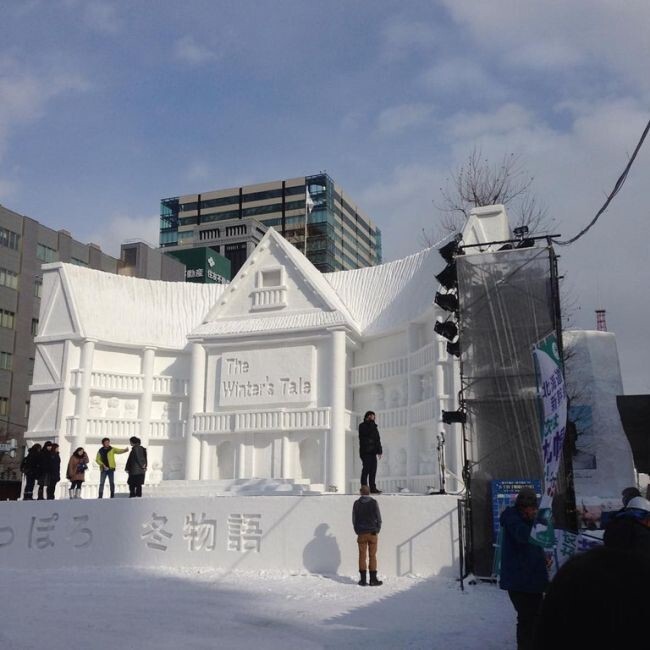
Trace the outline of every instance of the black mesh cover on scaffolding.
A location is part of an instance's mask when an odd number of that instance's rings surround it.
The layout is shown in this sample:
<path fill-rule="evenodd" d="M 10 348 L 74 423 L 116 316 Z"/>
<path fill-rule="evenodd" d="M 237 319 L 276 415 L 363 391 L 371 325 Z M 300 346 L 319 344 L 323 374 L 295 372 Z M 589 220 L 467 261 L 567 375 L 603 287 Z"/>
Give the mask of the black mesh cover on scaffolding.
<path fill-rule="evenodd" d="M 476 576 L 491 576 L 495 541 L 493 537 L 491 479 L 541 479 L 543 474 L 535 371 L 531 346 L 556 330 L 559 319 L 555 257 L 551 247 L 543 245 L 538 247 L 506 250 L 489 253 L 470 253 L 456 257 L 460 311 L 461 377 L 461 402 L 467 414 L 465 433 L 466 473 L 469 477 L 471 520 L 471 569 Z"/>

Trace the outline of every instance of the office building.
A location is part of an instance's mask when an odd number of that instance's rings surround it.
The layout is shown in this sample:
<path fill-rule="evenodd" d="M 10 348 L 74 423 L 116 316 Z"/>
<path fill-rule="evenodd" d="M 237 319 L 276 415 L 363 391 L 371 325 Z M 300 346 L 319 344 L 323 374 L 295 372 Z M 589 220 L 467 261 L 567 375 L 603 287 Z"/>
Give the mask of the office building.
<path fill-rule="evenodd" d="M 129 240 L 121 245 L 119 270 L 117 274 L 153 280 L 176 281 L 181 282 L 185 280 L 185 268 L 183 263 L 177 259 L 164 254 L 160 249 L 152 247 L 142 240 Z"/>
<path fill-rule="evenodd" d="M 267 228 L 272 227 L 303 253 L 322 272 L 348 270 L 376 265 L 382 261 L 381 232 L 344 191 L 324 172 L 316 175 L 168 198 L 161 201 L 160 247 L 168 251 L 208 245 L 231 261 L 231 271 L 234 276 L 260 240 Z"/>

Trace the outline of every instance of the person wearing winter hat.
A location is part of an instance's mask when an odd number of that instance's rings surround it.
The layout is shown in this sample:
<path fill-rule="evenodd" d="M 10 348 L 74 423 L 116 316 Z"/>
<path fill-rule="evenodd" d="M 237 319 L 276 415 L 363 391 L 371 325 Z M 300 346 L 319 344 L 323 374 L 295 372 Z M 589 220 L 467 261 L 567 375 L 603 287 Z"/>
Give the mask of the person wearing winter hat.
<path fill-rule="evenodd" d="M 125 469 L 128 474 L 129 498 L 138 497 L 142 497 L 142 487 L 144 483 L 147 466 L 147 453 L 146 448 L 142 447 L 140 439 L 134 436 L 128 440 L 132 446 L 126 464 Z"/>
<path fill-rule="evenodd" d="M 377 501 L 370 496 L 370 489 L 366 484 L 360 487 L 360 498 L 353 504 L 352 519 L 354 530 L 357 535 L 357 541 L 359 553 L 359 567 L 360 579 L 358 583 L 361 586 L 380 586 L 384 583 L 377 579 L 377 562 L 376 557 L 378 542 L 378 535 L 381 529 L 382 519 Z M 367 569 L 370 573 L 370 582 L 367 582 Z"/>
<path fill-rule="evenodd" d="M 538 510 L 537 495 L 531 487 L 524 487 L 518 493 L 514 505 L 505 509 L 499 518 L 502 531 L 501 554 L 500 588 L 506 590 L 517 613 L 517 650 L 529 650 L 532 646 L 534 627 L 543 599 L 543 594 L 548 585 L 548 576 L 545 557 L 543 549 L 530 541 L 531 532 Z"/>
<path fill-rule="evenodd" d="M 605 528 L 604 539 L 605 546 L 650 557 L 650 501 L 640 496 L 636 496 L 630 499 L 624 509 L 618 512 Z"/>
<path fill-rule="evenodd" d="M 633 487 L 628 487 L 624 488 L 621 495 L 623 507 L 626 507 L 631 499 L 636 497 L 640 497 L 641 493 L 637 487 L 631 486 Z"/>

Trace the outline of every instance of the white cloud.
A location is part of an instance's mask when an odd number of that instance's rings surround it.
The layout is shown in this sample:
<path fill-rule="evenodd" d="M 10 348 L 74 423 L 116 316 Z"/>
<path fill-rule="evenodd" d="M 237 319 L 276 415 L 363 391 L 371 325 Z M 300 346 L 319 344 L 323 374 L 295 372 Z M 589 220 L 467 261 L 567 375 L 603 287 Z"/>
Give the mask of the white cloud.
<path fill-rule="evenodd" d="M 107 34 L 115 34 L 120 31 L 121 23 L 115 7 L 111 4 L 97 0 L 94 0 L 85 4 L 83 8 L 83 16 L 85 24 L 94 30 Z"/>
<path fill-rule="evenodd" d="M 529 128 L 534 123 L 534 116 L 522 106 L 513 103 L 509 103 L 501 106 L 491 113 L 459 113 L 454 115 L 447 122 L 449 133 L 458 138 L 472 139 L 491 134 L 508 133 L 523 128 Z"/>
<path fill-rule="evenodd" d="M 197 42 L 193 36 L 188 35 L 181 38 L 174 43 L 174 55 L 177 60 L 190 65 L 200 65 L 216 59 L 218 54 L 206 46 Z"/>
<path fill-rule="evenodd" d="M 431 49 L 440 39 L 439 29 L 433 24 L 427 22 L 411 21 L 400 18 L 386 23 L 383 30 L 383 58 L 389 60 L 399 60 L 414 52 Z"/>
<path fill-rule="evenodd" d="M 440 60 L 421 74 L 421 81 L 424 86 L 432 90 L 444 93 L 460 93 L 475 96 L 480 93 L 486 99 L 502 97 L 504 93 L 502 85 L 490 76 L 478 62 L 469 59 L 450 58 Z"/>
<path fill-rule="evenodd" d="M 647 62 L 650 58 L 650 40 L 647 35 L 647 27 L 650 23 L 650 4 L 645 0 L 627 0 L 623 3 L 606 0 L 582 0 L 552 4 L 544 2 L 522 2 L 518 0 L 493 0 L 488 3 L 478 3 L 473 0 L 443 0 L 448 10 L 458 23 L 469 30 L 468 40 L 474 49 L 497 55 L 502 63 L 515 68 L 546 68 L 562 75 L 584 64 L 606 70 L 646 93 L 650 90 L 650 76 L 647 72 Z"/>
<path fill-rule="evenodd" d="M 432 110 L 432 106 L 422 103 L 416 103 L 412 104 L 404 104 L 384 109 L 379 115 L 377 119 L 377 126 L 380 133 L 391 135 L 397 134 L 410 128 L 421 126 L 427 122 L 431 116 Z"/>
<path fill-rule="evenodd" d="M 215 178 L 216 174 L 212 166 L 204 161 L 193 161 L 189 166 L 183 175 L 186 181 L 190 183 L 200 183 Z"/>
<path fill-rule="evenodd" d="M 120 245 L 128 240 L 135 239 L 144 241 L 153 247 L 158 247 L 160 217 L 158 215 L 152 216 L 131 216 L 123 214 L 115 214 L 102 223 L 100 228 L 89 235 L 88 240 L 100 245 L 103 251 L 119 258 Z"/>
<path fill-rule="evenodd" d="M 12 198 L 16 191 L 18 186 L 14 181 L 8 179 L 4 179 L 0 177 L 0 202 L 6 201 Z"/>
<path fill-rule="evenodd" d="M 58 96 L 86 90 L 89 86 L 83 77 L 77 73 L 58 69 L 52 69 L 37 73 L 24 68 L 10 57 L 0 58 L 0 162 L 3 160 L 11 139 L 18 129 L 40 119 L 46 114 L 49 102 Z M 0 179 L 0 198 L 6 200 L 13 197 L 19 185 L 10 177 L 10 173 L 4 165 Z"/>

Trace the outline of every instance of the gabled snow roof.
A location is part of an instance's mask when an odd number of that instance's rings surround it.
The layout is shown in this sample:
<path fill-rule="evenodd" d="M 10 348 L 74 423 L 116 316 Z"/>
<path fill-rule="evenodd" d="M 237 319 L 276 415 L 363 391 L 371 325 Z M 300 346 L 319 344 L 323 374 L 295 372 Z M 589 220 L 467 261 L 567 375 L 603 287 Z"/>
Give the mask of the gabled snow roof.
<path fill-rule="evenodd" d="M 275 312 L 251 316 L 247 314 L 234 316 L 229 314 L 221 316 L 220 305 L 216 304 L 207 314 L 202 325 L 192 331 L 192 336 L 220 335 L 240 332 L 252 332 L 275 331 L 281 329 L 302 329 L 320 326 L 345 325 L 359 334 L 359 326 L 344 301 L 316 267 L 294 246 L 272 228 L 269 228 L 251 256 L 247 259 L 225 292 L 222 301 L 228 300 L 230 294 L 234 295 L 239 289 L 240 280 L 247 275 L 257 263 L 257 255 L 272 246 L 277 246 L 285 257 L 289 265 L 293 266 L 329 309 L 303 312 L 289 312 L 282 314 Z"/>
<path fill-rule="evenodd" d="M 435 274 L 440 272 L 444 266 L 444 262 L 440 257 L 436 248 L 432 247 L 402 259 L 381 265 L 354 270 L 330 273 L 323 276 L 346 304 L 352 316 L 358 323 L 364 335 L 375 335 L 382 332 L 392 330 L 420 316 L 431 306 L 438 287 Z"/>
<path fill-rule="evenodd" d="M 58 263 L 45 266 L 44 270 L 60 269 L 66 291 L 70 295 L 79 323 L 82 336 L 127 345 L 153 345 L 168 348 L 181 349 L 188 345 L 187 336 L 191 329 L 202 322 L 205 315 L 223 293 L 225 285 L 156 281 L 117 275 L 69 264 Z"/>
<path fill-rule="evenodd" d="M 229 290 L 229 285 L 155 281 L 116 275 L 69 264 L 57 263 L 43 266 L 47 276 L 56 271 L 77 322 L 75 328 L 81 336 L 122 345 L 142 346 L 151 345 L 164 348 L 183 349 L 188 345 L 188 338 L 305 330 L 341 326 L 348 327 L 359 334 L 373 336 L 396 329 L 420 317 L 431 307 L 437 287 L 435 275 L 445 265 L 434 247 L 399 260 L 378 266 L 349 271 L 321 274 L 303 255 L 271 228 L 267 234 L 266 243 L 273 241 L 280 246 L 290 262 L 304 275 L 306 282 L 321 296 L 329 309 L 311 309 L 281 313 L 265 313 L 219 318 L 219 305 Z"/>

